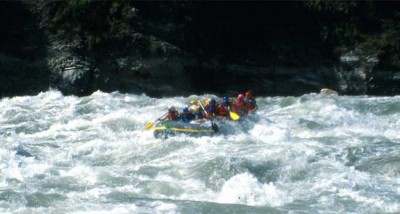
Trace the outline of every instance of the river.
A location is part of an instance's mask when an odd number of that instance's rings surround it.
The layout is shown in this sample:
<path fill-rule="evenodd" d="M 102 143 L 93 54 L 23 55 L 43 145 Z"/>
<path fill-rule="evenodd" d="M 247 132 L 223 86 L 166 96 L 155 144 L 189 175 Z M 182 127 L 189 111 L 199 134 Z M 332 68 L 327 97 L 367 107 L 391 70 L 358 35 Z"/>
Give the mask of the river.
<path fill-rule="evenodd" d="M 257 97 L 258 112 L 232 126 L 231 132 L 210 137 L 177 136 L 166 139 L 155 139 L 151 130 L 146 130 L 144 125 L 164 114 L 169 106 L 174 105 L 180 108 L 194 99 L 204 99 L 215 95 L 205 94 L 186 97 L 156 98 L 140 95 L 96 92 L 87 97 L 65 96 L 55 89 L 35 95 L 0 99 L 0 213 L 219 213 L 400 213 L 400 97 L 340 96 L 324 96 L 316 94 L 307 94 L 297 97 L 286 96 L 266 97 Z"/>

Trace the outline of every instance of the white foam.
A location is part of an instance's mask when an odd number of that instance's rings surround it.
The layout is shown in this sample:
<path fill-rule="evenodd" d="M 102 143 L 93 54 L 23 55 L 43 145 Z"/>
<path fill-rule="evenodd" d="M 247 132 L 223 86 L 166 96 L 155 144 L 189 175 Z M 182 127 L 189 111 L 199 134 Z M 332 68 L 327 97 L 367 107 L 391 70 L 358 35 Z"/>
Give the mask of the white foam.
<path fill-rule="evenodd" d="M 281 205 L 283 201 L 281 197 L 283 197 L 283 193 L 272 183 L 264 184 L 258 182 L 256 178 L 252 175 L 248 173 L 243 173 L 234 176 L 227 181 L 223 186 L 217 200 L 220 203 L 243 204 L 260 206 L 269 204 L 270 205 L 277 206 Z"/>
<path fill-rule="evenodd" d="M 84 166 L 77 166 L 75 167 L 74 167 L 68 171 L 60 171 L 60 174 L 63 176 L 69 176 L 73 177 L 83 183 L 91 185 L 95 184 L 97 180 L 97 178 L 96 173 L 92 170 L 94 169 Z"/>
<path fill-rule="evenodd" d="M 166 140 L 154 138 L 152 130 L 145 130 L 145 125 L 163 115 L 169 106 L 183 107 L 192 99 L 203 99 L 209 95 L 158 99 L 140 95 L 96 92 L 87 97 L 63 96 L 60 92 L 52 91 L 33 96 L 0 99 L 0 144 L 0 186 L 29 194 L 42 191 L 62 194 L 71 206 L 82 211 L 77 213 L 141 213 L 174 213 L 181 210 L 181 205 L 173 200 L 190 200 L 192 204 L 197 201 L 275 207 L 284 207 L 292 202 L 307 203 L 307 199 L 317 199 L 331 208 L 335 204 L 328 202 L 340 198 L 349 198 L 354 201 L 354 209 L 362 212 L 369 208 L 380 211 L 399 212 L 399 204 L 395 195 L 399 193 L 397 171 L 375 173 L 356 171 L 356 165 L 385 154 L 382 142 L 390 142 L 393 147 L 399 142 L 400 114 L 392 111 L 387 115 L 375 109 L 383 105 L 400 102 L 400 97 L 382 98 L 354 97 L 327 97 L 311 94 L 300 97 L 261 97 L 257 99 L 260 108 L 257 114 L 240 123 L 233 123 L 231 132 L 210 137 L 175 136 Z M 66 190 L 62 186 L 48 189 L 40 189 L 47 180 L 58 182 L 60 177 L 72 177 L 77 186 L 89 188 L 83 191 Z M 131 194 L 146 201 L 133 205 L 124 202 L 108 201 L 107 195 L 114 191 Z M 19 145 L 33 156 L 16 155 L 16 149 Z M 16 207 L 23 207 L 15 212 L 31 211 L 23 204 L 6 201 Z M 351 156 L 348 151 L 352 147 L 360 147 L 359 151 Z M 49 210 L 57 210 L 59 203 L 54 203 Z M 156 199 L 168 200 L 151 204 Z M 110 176 L 103 179 L 104 173 Z M 121 182 L 113 183 L 114 178 Z"/>

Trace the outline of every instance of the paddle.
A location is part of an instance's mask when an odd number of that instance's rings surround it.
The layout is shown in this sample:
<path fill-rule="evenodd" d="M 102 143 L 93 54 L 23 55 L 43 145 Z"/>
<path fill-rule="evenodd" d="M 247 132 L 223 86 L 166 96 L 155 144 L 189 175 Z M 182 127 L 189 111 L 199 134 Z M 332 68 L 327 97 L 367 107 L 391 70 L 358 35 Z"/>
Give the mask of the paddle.
<path fill-rule="evenodd" d="M 213 132 L 218 132 L 219 128 L 218 127 L 213 121 L 211 118 L 210 119 L 207 112 L 201 103 L 199 99 L 198 102 L 201 107 L 207 116 L 207 119 L 209 119 L 211 123 L 212 127 L 212 129 L 215 131 Z"/>
<path fill-rule="evenodd" d="M 234 112 L 230 111 L 229 112 L 230 116 L 232 120 L 239 120 L 240 118 L 240 116 Z"/>
<path fill-rule="evenodd" d="M 231 106 L 229 102 L 230 102 L 228 97 L 223 97 L 222 104 L 221 104 L 223 108 L 224 108 L 229 111 L 230 118 L 233 120 L 235 120 L 235 121 L 240 119 L 240 117 L 237 113 L 230 111 L 231 107 L 229 106 Z"/>
<path fill-rule="evenodd" d="M 146 124 L 145 128 L 148 129 L 150 129 L 155 123 L 157 121 L 164 117 L 164 116 L 168 114 L 168 112 L 166 113 L 165 114 L 158 118 L 154 121 L 152 121 Z"/>

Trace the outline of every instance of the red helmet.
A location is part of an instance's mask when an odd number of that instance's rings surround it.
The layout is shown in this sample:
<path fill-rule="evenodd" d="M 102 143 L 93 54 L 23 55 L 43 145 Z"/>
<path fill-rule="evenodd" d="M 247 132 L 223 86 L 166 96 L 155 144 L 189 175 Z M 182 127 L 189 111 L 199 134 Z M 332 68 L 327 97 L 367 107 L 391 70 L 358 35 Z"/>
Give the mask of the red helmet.
<path fill-rule="evenodd" d="M 248 90 L 245 94 L 246 98 L 250 98 L 253 97 L 251 92 L 249 91 Z"/>
<path fill-rule="evenodd" d="M 240 101 L 244 101 L 244 95 L 243 94 L 239 94 L 237 98 L 239 102 Z"/>

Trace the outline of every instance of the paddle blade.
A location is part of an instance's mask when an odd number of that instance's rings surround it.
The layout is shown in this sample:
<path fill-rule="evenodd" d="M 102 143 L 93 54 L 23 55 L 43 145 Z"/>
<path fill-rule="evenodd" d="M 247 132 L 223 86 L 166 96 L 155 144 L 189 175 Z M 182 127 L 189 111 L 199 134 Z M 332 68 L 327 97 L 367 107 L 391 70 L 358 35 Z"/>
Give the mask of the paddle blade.
<path fill-rule="evenodd" d="M 216 133 L 220 130 L 219 129 L 218 125 L 211 121 L 213 131 Z"/>
<path fill-rule="evenodd" d="M 150 129 L 155 123 L 155 121 L 150 121 L 152 122 L 147 123 L 145 127 L 146 129 Z"/>
<path fill-rule="evenodd" d="M 230 111 L 230 113 L 229 111 L 231 119 L 235 120 L 239 120 L 240 118 L 240 116 L 234 112 Z"/>

